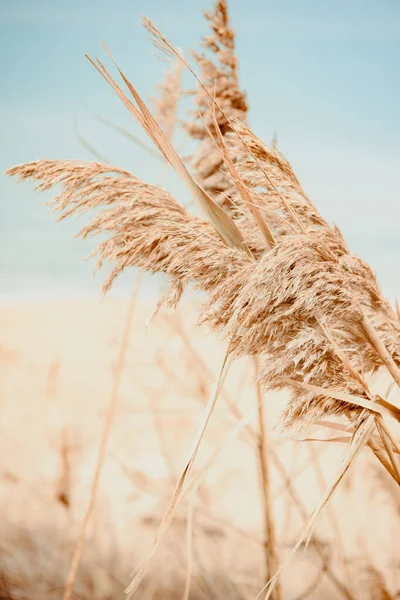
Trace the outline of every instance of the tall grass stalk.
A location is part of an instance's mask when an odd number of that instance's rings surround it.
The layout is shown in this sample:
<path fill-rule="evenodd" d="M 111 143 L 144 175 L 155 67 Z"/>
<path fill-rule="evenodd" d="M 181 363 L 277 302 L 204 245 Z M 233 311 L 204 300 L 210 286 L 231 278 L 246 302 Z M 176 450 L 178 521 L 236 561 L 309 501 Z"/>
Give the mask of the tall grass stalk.
<path fill-rule="evenodd" d="M 262 496 L 264 503 L 264 544 L 266 582 L 270 581 L 275 574 L 279 571 L 279 559 L 277 542 L 275 530 L 275 524 L 271 486 L 270 465 L 270 453 L 268 441 L 266 413 L 264 402 L 265 402 L 258 379 L 259 375 L 259 367 L 257 357 L 254 357 L 254 366 L 256 382 L 256 391 L 259 433 L 259 442 L 258 446 L 260 471 L 261 475 L 262 489 Z M 281 600 L 282 598 L 279 579 L 276 584 L 273 596 L 274 600 Z"/>
<path fill-rule="evenodd" d="M 102 469 L 106 454 L 108 442 L 118 402 L 120 386 L 125 366 L 127 350 L 128 350 L 133 318 L 134 314 L 134 310 L 141 283 L 141 275 L 139 274 L 135 282 L 134 290 L 131 297 L 126 316 L 114 377 L 112 390 L 107 410 L 105 415 L 102 434 L 98 450 L 95 469 L 91 483 L 90 492 L 88 503 L 83 519 L 79 535 L 71 562 L 69 571 L 65 585 L 63 596 L 63 600 L 72 600 L 74 583 L 78 571 L 81 558 L 84 548 L 87 530 L 94 509 L 101 476 Z"/>

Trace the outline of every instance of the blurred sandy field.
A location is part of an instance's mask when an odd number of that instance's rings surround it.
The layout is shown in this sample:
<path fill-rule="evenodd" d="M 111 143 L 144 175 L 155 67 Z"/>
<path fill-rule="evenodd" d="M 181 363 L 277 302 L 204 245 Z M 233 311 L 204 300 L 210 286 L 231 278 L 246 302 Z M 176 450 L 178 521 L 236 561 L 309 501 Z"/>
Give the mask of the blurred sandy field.
<path fill-rule="evenodd" d="M 107 299 L 101 303 L 96 301 L 2 304 L 0 308 L 0 520 L 1 524 L 0 561 L 5 598 L 59 598 L 86 505 L 106 408 L 109 400 L 128 307 L 127 301 Z M 224 355 L 224 344 L 194 322 L 197 309 L 194 301 L 183 303 L 177 312 L 163 310 L 146 326 L 157 302 L 137 300 L 116 414 L 93 518 L 76 587 L 76 598 L 121 598 L 135 566 L 146 553 L 193 443 L 211 389 Z M 243 427 L 232 436 L 237 424 L 227 404 L 227 399 L 256 427 L 256 409 L 253 366 L 249 359 L 233 363 L 192 472 L 195 477 L 212 454 L 224 447 L 203 475 L 194 501 L 192 548 L 193 565 L 191 598 L 254 598 L 263 584 L 263 520 L 256 446 Z M 382 572 L 390 589 L 399 589 L 399 504 L 395 502 L 391 482 L 378 477 L 375 462 L 365 450 L 317 524 L 316 534 L 332 571 L 350 587 L 354 598 L 367 598 L 361 584 L 371 562 Z M 286 399 L 283 394 L 266 394 L 269 439 L 275 458 L 271 458 L 274 509 L 281 562 L 287 558 L 304 519 L 301 510 L 311 513 L 339 464 L 345 446 L 339 444 L 295 442 L 273 428 Z M 188 555 L 186 524 L 188 505 L 185 499 L 151 564 L 148 575 L 137 596 L 148 598 L 182 598 Z M 305 553 L 301 549 L 282 576 L 284 599 L 301 598 L 310 585 L 309 598 L 343 598 L 321 568 L 321 560 L 312 543 Z M 300 432 L 303 438 L 314 432 Z"/>

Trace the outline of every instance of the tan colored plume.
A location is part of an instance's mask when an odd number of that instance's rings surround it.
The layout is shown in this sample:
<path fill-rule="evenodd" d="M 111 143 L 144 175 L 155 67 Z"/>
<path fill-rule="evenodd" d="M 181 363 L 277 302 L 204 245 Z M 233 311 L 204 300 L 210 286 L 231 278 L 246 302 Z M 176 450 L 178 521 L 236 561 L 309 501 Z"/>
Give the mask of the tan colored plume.
<path fill-rule="evenodd" d="M 198 180 L 207 192 L 219 203 L 224 207 L 235 212 L 235 207 L 230 198 L 230 192 L 232 188 L 231 178 L 226 174 L 226 168 L 220 151 L 212 140 L 216 140 L 219 132 L 224 138 L 231 128 L 229 122 L 226 117 L 235 118 L 242 122 L 247 122 L 248 106 L 245 93 L 240 89 L 238 73 L 238 63 L 235 51 L 235 34 L 231 27 L 226 0 L 217 0 L 213 11 L 204 13 L 212 33 L 208 36 L 203 38 L 204 53 L 193 53 L 201 71 L 200 76 L 204 85 L 225 113 L 217 112 L 215 120 L 209 97 L 202 87 L 198 86 L 194 92 L 195 110 L 191 121 L 186 124 L 186 129 L 190 136 L 200 142 L 192 158 L 191 164 Z"/>

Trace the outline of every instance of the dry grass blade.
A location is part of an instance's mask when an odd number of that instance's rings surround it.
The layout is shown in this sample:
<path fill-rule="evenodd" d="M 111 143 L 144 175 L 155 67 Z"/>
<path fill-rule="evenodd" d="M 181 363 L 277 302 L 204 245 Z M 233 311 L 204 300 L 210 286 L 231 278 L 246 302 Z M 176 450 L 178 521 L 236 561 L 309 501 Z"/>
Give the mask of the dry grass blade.
<path fill-rule="evenodd" d="M 390 416 L 400 422 L 400 411 L 397 407 L 386 402 L 383 404 L 380 403 L 378 398 L 374 401 L 354 396 L 333 388 L 324 388 L 303 382 L 290 378 L 284 378 L 292 385 L 296 385 L 304 389 L 319 395 L 338 400 L 349 404 L 356 405 L 382 415 Z"/>
<path fill-rule="evenodd" d="M 384 445 L 379 445 L 379 438 L 375 439 L 372 435 L 368 442 L 368 445 L 385 470 L 389 473 L 396 483 L 399 484 L 399 480 L 396 472 L 392 465 L 392 462 L 388 458 L 386 449 Z"/>
<path fill-rule="evenodd" d="M 186 539 L 186 556 L 187 562 L 185 578 L 185 582 L 184 591 L 182 596 L 182 600 L 189 600 L 190 591 L 192 574 L 193 566 L 193 552 L 192 548 L 193 536 L 193 518 L 194 506 L 196 498 L 196 490 L 195 488 L 188 502 L 187 520 Z"/>
<path fill-rule="evenodd" d="M 354 433 L 354 429 L 348 427 L 342 424 L 328 421 L 318 421 L 314 424 L 316 425 L 339 431 L 350 434 Z M 379 416 L 375 417 L 378 419 L 384 429 L 388 431 L 388 436 L 391 441 L 392 449 L 393 452 L 400 454 L 400 446 L 390 433 L 388 429 L 384 420 Z M 373 447 L 374 452 L 378 450 L 379 447 L 377 443 L 379 438 L 372 436 L 371 437 L 367 445 Z M 322 438 L 321 441 L 325 441 Z"/>
<path fill-rule="evenodd" d="M 294 547 L 290 553 L 289 557 L 284 565 L 282 565 L 278 573 L 273 577 L 265 588 L 259 593 L 258 598 L 266 590 L 265 600 L 270 598 L 276 583 L 277 576 L 288 564 L 302 543 L 305 541 L 307 546 L 310 540 L 313 530 L 315 526 L 315 522 L 324 507 L 329 501 L 349 468 L 359 454 L 370 437 L 375 427 L 375 417 L 369 414 L 362 423 L 358 427 L 353 435 L 347 451 L 343 459 L 339 470 L 333 482 L 329 485 L 322 498 L 319 504 L 314 511 L 303 528 Z"/>
<path fill-rule="evenodd" d="M 202 189 L 189 172 L 181 159 L 140 96 L 118 66 L 107 49 L 106 49 L 137 104 L 137 107 L 128 99 L 113 79 L 105 67 L 97 59 L 97 64 L 88 57 L 93 65 L 117 93 L 121 99 L 166 159 L 181 177 L 199 206 L 213 225 L 223 241 L 230 247 L 239 249 L 251 256 L 250 252 L 237 226 L 225 211 L 215 203 L 207 193 Z"/>
<path fill-rule="evenodd" d="M 292 478 L 286 471 L 277 453 L 272 450 L 271 456 L 278 472 L 281 477 L 285 489 L 291 497 L 294 505 L 300 514 L 303 520 L 308 519 L 308 514 L 301 498 L 294 486 Z M 323 567 L 325 573 L 340 594 L 348 600 L 355 600 L 351 593 L 335 574 L 330 565 L 324 552 L 322 543 L 317 538 L 313 536 L 311 542 L 321 560 Z M 266 585 L 259 593 L 256 598 L 258 598 L 263 594 L 266 589 Z M 287 562 L 281 567 L 281 569 L 285 567 Z"/>
<path fill-rule="evenodd" d="M 230 157 L 228 150 L 226 146 L 216 118 L 214 107 L 210 109 L 212 113 L 214 121 L 214 126 L 218 142 L 222 152 L 225 163 L 227 166 L 233 181 L 244 203 L 248 208 L 253 216 L 255 222 L 260 229 L 263 235 L 268 248 L 271 249 L 276 243 L 275 239 L 269 226 L 258 207 L 253 203 L 249 192 L 247 188 L 236 169 Z"/>
<path fill-rule="evenodd" d="M 339 436 L 328 438 L 313 437 L 297 438 L 296 436 L 295 441 L 298 442 L 307 442 L 330 443 L 343 443 L 348 444 L 351 440 L 351 436 L 349 435 L 347 436 Z"/>
<path fill-rule="evenodd" d="M 358 371 L 354 368 L 346 354 L 338 345 L 335 340 L 333 334 L 329 328 L 326 322 L 319 321 L 319 324 L 322 330 L 331 344 L 335 352 L 349 373 L 365 391 L 367 396 L 370 397 L 369 391 L 365 381 Z"/>
<path fill-rule="evenodd" d="M 204 419 L 202 424 L 198 432 L 195 443 L 178 482 L 168 508 L 157 531 L 149 552 L 139 568 L 130 584 L 126 590 L 129 598 L 135 593 L 143 578 L 149 562 L 157 549 L 162 538 L 172 521 L 176 508 L 181 500 L 185 491 L 185 486 L 200 445 L 217 400 L 226 375 L 228 371 L 231 359 L 228 353 L 226 353 L 216 382 L 205 410 Z"/>
<path fill-rule="evenodd" d="M 395 438 L 389 429 L 387 424 L 384 419 L 380 418 L 379 420 L 380 424 L 381 427 L 391 444 L 392 451 L 396 452 L 396 453 L 400 454 L 400 445 L 399 441 Z"/>
<path fill-rule="evenodd" d="M 120 125 L 116 124 L 109 120 L 103 117 L 97 116 L 94 118 L 100 123 L 109 129 L 115 132 L 129 140 L 139 147 L 144 150 L 158 160 L 162 161 L 160 154 L 151 147 Z"/>
<path fill-rule="evenodd" d="M 279 559 L 276 536 L 271 486 L 270 469 L 270 460 L 267 436 L 266 414 L 263 395 L 258 379 L 259 369 L 257 358 L 255 357 L 254 362 L 256 381 L 256 391 L 259 428 L 260 434 L 258 447 L 264 505 L 264 520 L 265 532 L 264 541 L 265 563 L 265 573 L 267 583 L 279 570 Z M 279 579 L 277 579 L 274 592 L 274 600 L 281 600 L 281 592 Z"/>
<path fill-rule="evenodd" d="M 338 473 L 335 479 L 327 489 L 319 504 L 314 511 L 309 521 L 306 525 L 300 536 L 302 540 L 305 540 L 308 545 L 311 534 L 315 524 L 315 521 L 323 508 L 327 503 L 337 488 L 341 480 L 351 465 L 357 457 L 370 437 L 375 426 L 375 417 L 372 415 L 368 415 L 363 422 L 358 427 L 353 434 L 348 450 L 343 460 Z"/>
<path fill-rule="evenodd" d="M 79 142 L 84 149 L 98 161 L 104 163 L 110 162 L 105 158 L 105 156 L 100 153 L 97 148 L 95 148 L 80 132 L 77 123 L 75 123 L 74 128 L 75 134 Z"/>
<path fill-rule="evenodd" d="M 169 140 L 173 139 L 174 132 L 177 120 L 178 107 L 181 94 L 181 85 L 182 65 L 178 62 L 173 68 L 167 72 L 162 82 L 157 86 L 158 96 L 152 99 L 155 112 L 155 118 Z"/>
<path fill-rule="evenodd" d="M 366 333 L 367 337 L 381 358 L 384 364 L 387 368 L 389 372 L 398 386 L 400 387 L 400 371 L 398 367 L 390 354 L 385 346 L 378 333 L 371 322 L 367 315 L 363 315 L 361 322 L 363 326 Z"/>
<path fill-rule="evenodd" d="M 337 559 L 339 559 L 341 566 L 341 570 L 344 575 L 344 580 L 348 588 L 351 590 L 351 579 L 348 561 L 346 555 L 345 545 L 343 539 L 342 533 L 335 509 L 328 503 L 326 507 L 326 511 L 327 515 L 335 542 L 335 547 L 338 553 Z M 310 455 L 317 481 L 318 481 L 321 493 L 323 493 L 327 486 L 327 481 L 321 466 L 319 453 L 312 444 L 309 447 Z M 351 442 L 351 439 L 346 442 Z"/>
<path fill-rule="evenodd" d="M 212 453 L 205 463 L 187 484 L 182 494 L 182 498 L 186 497 L 191 491 L 199 485 L 201 480 L 208 469 L 215 463 L 219 456 L 225 449 L 237 436 L 248 423 L 248 419 L 245 418 L 239 421 L 235 427 L 223 441 L 219 447 Z"/>
<path fill-rule="evenodd" d="M 341 423 L 337 423 L 332 421 L 324 420 L 318 420 L 313 423 L 317 426 L 319 426 L 347 433 L 353 433 L 353 430 L 349 430 L 349 428 Z"/>
<path fill-rule="evenodd" d="M 397 451 L 399 451 L 398 445 L 389 431 L 382 417 L 376 417 L 376 421 L 377 429 L 381 438 L 383 444 L 385 448 L 392 466 L 397 478 L 397 482 L 400 486 L 400 470 L 393 452 L 393 445 L 395 445 Z"/>
<path fill-rule="evenodd" d="M 87 529 L 91 517 L 94 509 L 102 468 L 106 454 L 108 440 L 112 425 L 118 399 L 121 380 L 125 364 L 125 358 L 128 347 L 135 303 L 140 287 L 141 278 L 140 275 L 136 281 L 134 290 L 129 305 L 115 373 L 114 382 L 109 404 L 106 414 L 94 473 L 91 486 L 89 501 L 82 523 L 80 534 L 76 544 L 63 594 L 63 600 L 71 600 L 73 593 L 73 587 L 84 547 Z"/>

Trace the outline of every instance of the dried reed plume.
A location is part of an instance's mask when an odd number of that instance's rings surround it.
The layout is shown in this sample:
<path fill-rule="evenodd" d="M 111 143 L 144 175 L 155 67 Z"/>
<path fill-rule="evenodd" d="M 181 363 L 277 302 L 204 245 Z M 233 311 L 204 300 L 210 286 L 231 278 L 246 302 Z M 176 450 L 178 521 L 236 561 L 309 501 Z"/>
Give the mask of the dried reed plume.
<path fill-rule="evenodd" d="M 163 272 L 170 276 L 172 284 L 170 303 L 175 304 L 188 283 L 209 294 L 209 299 L 202 311 L 201 320 L 222 333 L 228 341 L 228 351 L 234 357 L 257 355 L 260 360 L 260 381 L 265 389 L 291 389 L 291 399 L 284 413 L 283 422 L 287 427 L 320 421 L 331 415 L 348 417 L 352 436 L 337 478 L 328 489 L 314 517 L 329 499 L 348 468 L 366 443 L 370 443 L 375 453 L 399 484 L 400 474 L 395 454 L 400 446 L 390 433 L 384 418 L 389 415 L 399 420 L 400 410 L 386 399 L 370 392 L 369 377 L 384 367 L 400 387 L 400 320 L 382 294 L 373 272 L 360 258 L 350 253 L 338 229 L 328 225 L 305 194 L 290 164 L 275 148 L 269 149 L 249 128 L 245 121 L 247 105 L 237 85 L 236 62 L 233 52 L 233 35 L 228 25 L 225 2 L 219 1 L 215 15 L 208 17 L 215 33 L 206 43 L 215 49 L 226 69 L 207 75 L 198 100 L 204 126 L 200 124 L 196 135 L 205 141 L 205 131 L 214 129 L 227 188 L 210 183 L 209 175 L 197 164 L 200 182 L 191 175 L 136 90 L 121 70 L 117 68 L 130 93 L 129 99 L 99 60 L 91 61 L 185 183 L 190 193 L 204 211 L 207 220 L 191 215 L 162 188 L 147 184 L 125 171 L 108 165 L 67 161 L 39 161 L 11 168 L 7 174 L 39 182 L 37 188 L 44 190 L 61 183 L 61 191 L 52 203 L 60 218 L 94 208 L 104 208 L 80 233 L 83 238 L 99 233 L 109 236 L 97 247 L 98 267 L 107 259 L 115 265 L 104 285 L 104 291 L 108 290 L 116 276 L 128 267 L 138 267 L 151 272 Z M 144 22 L 156 42 L 168 55 L 188 67 L 187 62 L 149 20 Z M 226 211 L 214 200 L 227 189 L 235 211 Z M 303 538 L 310 534 L 312 519 L 303 532 Z"/>
<path fill-rule="evenodd" d="M 127 267 L 139 267 L 152 272 L 165 272 L 172 278 L 174 303 L 187 283 L 192 283 L 211 296 L 202 313 L 202 321 L 222 330 L 229 340 L 231 352 L 236 356 L 257 354 L 262 357 L 261 379 L 266 388 L 279 389 L 290 386 L 294 394 L 285 415 L 288 426 L 303 418 L 311 422 L 333 414 L 361 413 L 357 398 L 371 401 L 365 376 L 383 366 L 383 358 L 368 339 L 362 322 L 367 317 L 397 365 L 400 361 L 398 318 L 380 292 L 373 273 L 365 263 L 348 252 L 339 233 L 314 218 L 314 209 L 305 203 L 303 223 L 310 225 L 310 234 L 294 233 L 280 225 L 274 233 L 278 243 L 270 250 L 256 249 L 254 260 L 241 250 L 227 247 L 209 223 L 189 213 L 161 188 L 147 184 L 125 171 L 108 165 L 70 161 L 47 161 L 43 160 L 11 168 L 7 174 L 40 181 L 37 188 L 44 190 L 61 183 L 64 189 L 51 203 L 61 219 L 76 212 L 85 212 L 91 208 L 106 207 L 79 233 L 83 237 L 105 232 L 110 236 L 97 247 L 98 267 L 107 259 L 116 265 L 102 287 L 106 293 L 117 275 Z M 340 393 L 350 395 L 349 400 L 335 399 Z M 267 191 L 261 199 L 267 204 L 269 197 Z"/>
<path fill-rule="evenodd" d="M 155 116 L 162 129 L 169 140 L 172 140 L 177 120 L 177 113 L 179 101 L 181 94 L 181 85 L 182 65 L 178 62 L 172 70 L 168 71 L 162 81 L 157 87 L 158 95 L 153 98 L 153 104 L 155 111 Z"/>
<path fill-rule="evenodd" d="M 217 126 L 214 120 L 209 97 L 202 87 L 198 87 L 195 93 L 195 101 L 196 109 L 193 120 L 186 124 L 186 130 L 192 138 L 201 141 L 192 159 L 192 166 L 198 181 L 211 196 L 224 207 L 231 210 L 236 209 L 230 197 L 234 189 L 231 179 L 224 170 L 224 163 L 221 153 L 215 143 L 217 138 L 216 127 L 218 127 L 223 137 L 232 129 L 226 116 L 246 122 L 248 107 L 245 94 L 239 86 L 237 58 L 235 52 L 235 34 L 230 25 L 229 15 L 226 0 L 217 0 L 214 12 L 205 12 L 205 16 L 212 31 L 211 35 L 203 38 L 203 47 L 209 52 L 200 54 L 193 52 L 194 56 L 201 70 L 201 79 L 207 89 L 225 113 L 217 112 Z"/>

